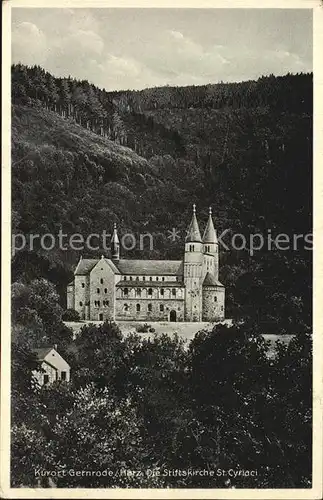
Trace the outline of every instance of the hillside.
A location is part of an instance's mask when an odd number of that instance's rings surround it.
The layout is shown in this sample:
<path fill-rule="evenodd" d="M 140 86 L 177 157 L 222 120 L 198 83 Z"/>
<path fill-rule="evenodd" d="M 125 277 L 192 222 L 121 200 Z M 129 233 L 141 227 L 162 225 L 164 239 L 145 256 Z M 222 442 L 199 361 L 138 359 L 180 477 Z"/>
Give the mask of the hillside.
<path fill-rule="evenodd" d="M 13 189 L 14 231 L 26 233 L 57 233 L 61 228 L 66 234 L 111 231 L 112 223 L 117 221 L 121 234 L 151 232 L 154 237 L 154 250 L 134 248 L 126 257 L 181 258 L 184 232 L 190 217 L 192 203 L 197 202 L 199 218 L 202 222 L 206 220 L 208 206 L 212 204 L 218 233 L 228 229 L 231 235 L 239 232 L 247 237 L 252 233 L 305 234 L 311 231 L 312 144 L 311 75 L 290 75 L 280 78 L 271 77 L 241 84 L 222 84 L 208 89 L 195 87 L 173 89 L 165 88 L 137 92 L 107 93 L 84 82 L 54 78 L 39 67 L 28 68 L 19 66 L 13 67 L 12 175 Z M 296 251 L 268 251 L 264 249 L 251 256 L 248 251 L 220 248 L 220 278 L 227 286 L 228 313 L 231 317 L 256 316 L 274 333 L 276 329 L 290 331 L 301 322 L 310 322 L 311 306 L 311 253 L 301 248 Z M 57 285 L 64 302 L 64 287 L 71 277 L 71 270 L 81 253 L 73 251 L 34 252 L 27 253 L 19 252 L 13 260 L 13 279 L 28 280 L 38 275 L 46 276 Z M 180 231 L 181 239 L 173 242 L 167 236 L 173 227 Z M 89 257 L 92 252 L 81 252 Z"/>

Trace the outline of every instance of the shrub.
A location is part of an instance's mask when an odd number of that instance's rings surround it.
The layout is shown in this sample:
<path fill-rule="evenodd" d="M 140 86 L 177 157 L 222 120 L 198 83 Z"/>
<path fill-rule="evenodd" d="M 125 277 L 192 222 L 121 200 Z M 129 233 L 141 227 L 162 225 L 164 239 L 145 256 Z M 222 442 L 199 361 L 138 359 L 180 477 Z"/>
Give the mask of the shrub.
<path fill-rule="evenodd" d="M 72 309 L 68 309 L 63 313 L 62 318 L 62 320 L 65 321 L 80 321 L 80 316 L 78 312 L 76 310 Z"/>
<path fill-rule="evenodd" d="M 137 332 L 140 333 L 146 333 L 150 331 L 151 331 L 151 326 L 149 324 L 145 323 L 144 325 L 139 325 L 136 329 Z"/>

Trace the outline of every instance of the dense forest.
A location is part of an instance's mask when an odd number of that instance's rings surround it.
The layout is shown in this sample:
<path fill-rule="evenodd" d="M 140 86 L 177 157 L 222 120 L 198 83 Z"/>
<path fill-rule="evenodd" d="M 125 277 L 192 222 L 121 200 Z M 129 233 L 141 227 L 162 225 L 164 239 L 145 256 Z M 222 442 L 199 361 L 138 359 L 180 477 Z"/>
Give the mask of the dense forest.
<path fill-rule="evenodd" d="M 61 228 L 66 234 L 111 231 L 113 222 L 117 222 L 120 233 L 151 233 L 154 237 L 154 249 L 124 251 L 124 256 L 143 258 L 182 258 L 183 240 L 172 242 L 167 233 L 174 227 L 183 235 L 190 219 L 191 204 L 196 201 L 202 226 L 207 216 L 207 206 L 212 205 L 218 232 L 241 233 L 248 238 L 253 232 L 294 235 L 312 233 L 312 74 L 261 77 L 258 81 L 177 88 L 166 87 L 134 91 L 109 93 L 88 83 L 70 78 L 56 78 L 39 67 L 27 67 L 19 64 L 12 67 L 12 200 L 14 233 L 56 234 Z M 227 316 L 235 318 L 256 316 L 268 332 L 294 332 L 311 323 L 311 252 L 299 245 L 296 251 L 260 250 L 253 255 L 245 249 L 240 250 L 220 248 L 220 278 L 227 287 Z M 13 260 L 13 279 L 25 282 L 44 276 L 56 285 L 64 305 L 65 289 L 80 252 L 55 250 L 46 253 L 36 250 L 17 252 Z M 83 256 L 91 256 L 91 251 L 84 251 Z"/>
<path fill-rule="evenodd" d="M 87 258 L 96 252 L 54 248 L 48 252 L 36 246 L 12 253 L 12 385 L 11 486 L 72 487 L 142 487 L 311 488 L 312 391 L 311 328 L 312 256 L 301 244 L 296 250 L 261 249 L 253 254 L 248 249 L 220 248 L 220 278 L 226 287 L 226 315 L 235 320 L 231 328 L 219 324 L 210 331 L 199 331 L 188 346 L 178 336 L 156 335 L 147 340 L 135 333 L 124 337 L 116 324 L 85 325 L 73 341 L 73 332 L 64 324 L 65 290 L 81 252 Z M 83 234 L 110 232 L 115 221 L 121 234 L 150 232 L 154 238 L 154 249 L 123 251 L 123 256 L 142 258 L 182 258 L 185 230 L 191 216 L 191 204 L 196 202 L 202 230 L 211 204 L 218 233 L 263 234 L 307 234 L 312 232 L 312 74 L 261 77 L 257 81 L 178 88 L 164 87 L 138 91 L 108 92 L 72 78 L 56 78 L 37 66 L 31 68 L 19 64 L 12 67 L 12 225 L 14 234 Z M 56 344 L 72 368 L 72 382 L 40 387 L 34 384 L 32 372 L 41 368 L 31 350 L 35 346 Z M 263 333 L 296 334 L 290 344 L 277 343 L 274 357 L 270 357 Z M 163 470 L 215 470 L 215 476 L 169 476 Z M 112 470 L 107 477 L 64 475 L 64 470 Z M 216 471 L 257 470 L 257 476 L 226 476 Z M 34 474 L 39 468 L 61 472 L 51 479 Z M 175 227 L 183 238 L 174 242 L 166 236 Z M 121 470 L 141 471 L 141 475 L 120 474 Z"/>
<path fill-rule="evenodd" d="M 14 286 L 13 299 L 14 341 L 12 349 L 12 387 L 11 482 L 13 487 L 66 487 L 237 488 L 310 488 L 312 432 L 311 417 L 311 334 L 305 332 L 295 337 L 289 344 L 277 343 L 274 358 L 268 357 L 268 345 L 253 323 L 229 327 L 218 325 L 210 332 L 200 331 L 188 346 L 177 336 L 157 335 L 145 340 L 135 332 L 127 336 L 123 335 L 116 324 L 84 325 L 73 343 L 71 332 L 61 321 L 61 309 L 53 285 L 43 280 L 34 280 L 28 286 Z M 72 381 L 39 387 L 33 381 L 32 372 L 40 367 L 31 349 L 37 339 L 48 342 L 59 341 L 60 352 L 72 367 Z M 75 475 L 81 471 L 109 471 L 108 475 Z M 191 475 L 187 471 L 201 471 L 208 473 Z M 49 478 L 44 471 L 55 471 Z"/>

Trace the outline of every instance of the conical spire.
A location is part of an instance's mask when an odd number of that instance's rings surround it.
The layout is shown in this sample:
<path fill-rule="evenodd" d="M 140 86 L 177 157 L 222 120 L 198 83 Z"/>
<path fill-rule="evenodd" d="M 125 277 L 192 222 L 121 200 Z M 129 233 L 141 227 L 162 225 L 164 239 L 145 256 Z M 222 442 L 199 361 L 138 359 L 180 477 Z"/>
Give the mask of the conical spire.
<path fill-rule="evenodd" d="M 196 206 L 197 205 L 193 204 L 193 213 L 191 222 L 189 228 L 187 232 L 186 241 L 189 242 L 202 242 L 201 236 L 198 224 L 196 217 Z"/>
<path fill-rule="evenodd" d="M 119 240 L 117 232 L 116 223 L 114 223 L 114 229 L 113 234 L 111 240 L 111 256 L 113 260 L 119 260 L 120 256 L 120 249 Z"/>
<path fill-rule="evenodd" d="M 210 206 L 209 209 L 209 216 L 207 224 L 204 232 L 203 239 L 203 243 L 217 243 L 217 237 L 212 218 L 212 210 Z"/>
<path fill-rule="evenodd" d="M 119 240 L 117 232 L 116 223 L 114 223 L 114 229 L 111 241 L 111 243 L 119 243 Z"/>

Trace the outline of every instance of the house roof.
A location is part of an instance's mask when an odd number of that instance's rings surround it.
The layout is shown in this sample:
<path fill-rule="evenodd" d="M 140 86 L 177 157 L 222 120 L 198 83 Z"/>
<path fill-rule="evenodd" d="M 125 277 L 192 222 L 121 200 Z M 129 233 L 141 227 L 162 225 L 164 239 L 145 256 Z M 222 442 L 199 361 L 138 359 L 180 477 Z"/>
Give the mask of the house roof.
<path fill-rule="evenodd" d="M 204 281 L 203 282 L 203 286 L 214 286 L 223 287 L 223 284 L 218 280 L 214 277 L 214 275 L 209 272 L 208 272 L 205 277 Z"/>
<path fill-rule="evenodd" d="M 116 264 L 121 274 L 126 275 L 174 275 L 178 276 L 183 274 L 183 261 L 167 260 L 134 260 L 120 259 Z"/>
<path fill-rule="evenodd" d="M 75 270 L 75 275 L 86 275 L 90 273 L 91 271 L 95 266 L 101 259 L 87 259 L 81 258 Z M 111 260 L 111 259 L 104 258 L 103 260 L 107 263 L 116 274 L 120 273 L 118 269 L 115 265 Z"/>
<path fill-rule="evenodd" d="M 126 280 L 122 280 L 116 284 L 117 287 L 140 288 L 152 288 L 157 287 L 162 288 L 171 287 L 182 288 L 185 286 L 183 282 L 173 281 L 140 281 L 132 280 L 134 281 Z"/>
<path fill-rule="evenodd" d="M 47 346 L 49 347 L 33 348 L 32 350 L 36 355 L 37 359 L 39 362 L 43 362 L 49 365 L 55 369 L 56 370 L 58 369 L 57 368 L 49 359 L 45 359 L 49 353 L 53 350 L 54 350 L 56 354 L 55 359 L 60 358 L 68 367 L 70 366 L 62 356 L 58 353 L 57 349 L 53 346 Z"/>
<path fill-rule="evenodd" d="M 35 348 L 32 349 L 35 354 L 37 355 L 37 359 L 40 361 L 44 360 L 44 359 L 51 350 L 55 348 L 52 346 L 49 347 Z"/>

